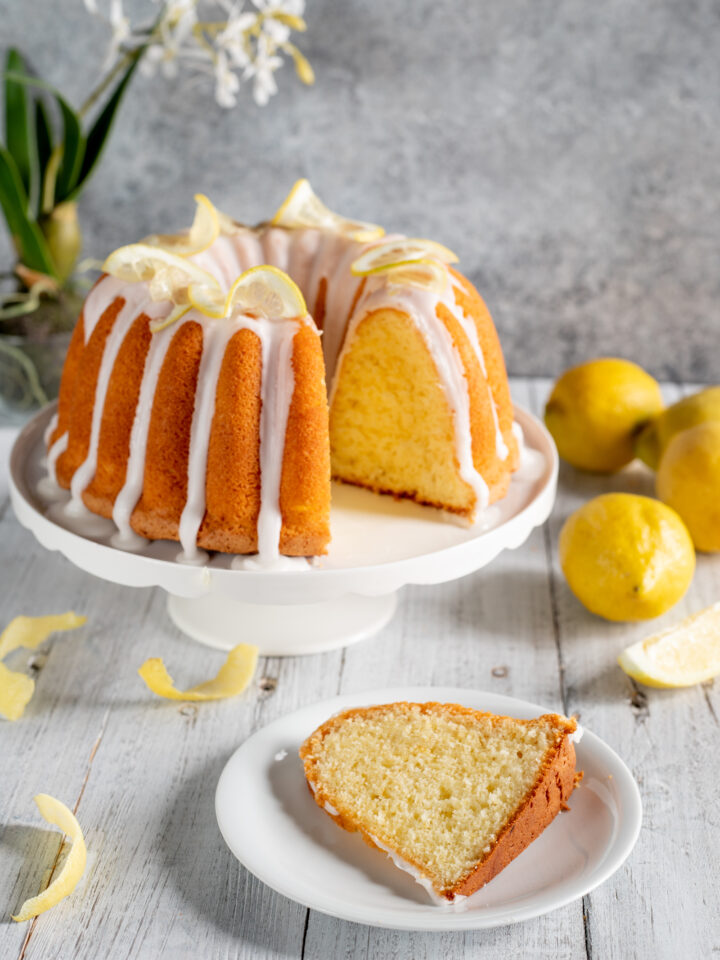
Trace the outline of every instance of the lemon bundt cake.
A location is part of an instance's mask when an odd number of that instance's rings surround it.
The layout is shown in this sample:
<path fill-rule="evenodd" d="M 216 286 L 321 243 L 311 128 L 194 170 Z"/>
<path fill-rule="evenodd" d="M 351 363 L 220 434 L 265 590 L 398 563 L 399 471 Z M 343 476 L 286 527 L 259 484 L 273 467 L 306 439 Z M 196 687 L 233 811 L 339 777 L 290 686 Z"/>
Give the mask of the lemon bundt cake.
<path fill-rule="evenodd" d="M 105 264 L 105 273 L 87 297 L 65 363 L 56 417 L 48 430 L 48 475 L 72 495 L 68 509 L 112 517 L 119 530 L 114 542 L 133 549 L 145 539 L 178 539 L 188 560 L 199 558 L 198 547 L 237 554 L 260 553 L 262 561 L 325 553 L 329 539 L 330 473 L 346 482 L 405 497 L 472 519 L 484 506 L 504 495 L 518 460 L 511 402 L 500 345 L 488 310 L 470 283 L 448 265 L 454 255 L 437 243 L 384 235 L 381 228 L 346 221 L 327 210 L 301 180 L 271 223 L 249 228 L 228 219 L 202 196 L 189 233 L 154 237 L 114 252 Z"/>
<path fill-rule="evenodd" d="M 386 852 L 397 866 L 406 870 L 434 896 L 449 901 L 472 894 L 499 873 L 543 831 L 566 804 L 576 784 L 574 741 L 581 735 L 575 720 L 552 714 L 527 721 L 483 713 L 453 704 L 405 702 L 348 710 L 328 720 L 305 741 L 300 750 L 309 787 L 318 805 L 346 830 L 359 831 L 368 843 Z"/>

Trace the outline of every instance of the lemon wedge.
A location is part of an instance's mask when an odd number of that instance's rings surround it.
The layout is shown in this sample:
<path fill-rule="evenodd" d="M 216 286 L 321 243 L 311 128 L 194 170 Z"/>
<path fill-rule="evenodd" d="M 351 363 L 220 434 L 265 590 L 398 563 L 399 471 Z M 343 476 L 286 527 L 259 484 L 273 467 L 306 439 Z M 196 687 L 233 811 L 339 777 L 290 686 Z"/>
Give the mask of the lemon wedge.
<path fill-rule="evenodd" d="M 454 263 L 458 261 L 457 256 L 444 245 L 422 238 L 403 238 L 376 245 L 367 250 L 352 263 L 351 269 L 352 275 L 365 276 L 381 272 L 421 260 L 433 259 L 446 263 Z"/>
<path fill-rule="evenodd" d="M 17 922 L 23 922 L 41 914 L 57 904 L 74 890 L 84 871 L 87 857 L 85 842 L 79 823 L 68 807 L 52 796 L 45 794 L 37 794 L 34 799 L 44 820 L 60 828 L 71 841 L 71 846 L 61 871 L 44 891 L 38 895 L 25 901 L 22 905 L 18 914 L 11 917 Z"/>
<path fill-rule="evenodd" d="M 711 679 L 720 674 L 720 601 L 706 609 L 684 620 L 672 627 L 633 645 L 624 650 L 618 659 L 619 664 L 628 675 L 648 686 L 663 688 L 684 687 L 694 685 Z"/>
<path fill-rule="evenodd" d="M 210 680 L 183 691 L 176 688 L 161 658 L 150 658 L 137 671 L 152 692 L 166 699 L 190 701 L 204 701 L 222 699 L 238 695 L 248 686 L 256 669 L 258 654 L 257 647 L 247 644 L 239 644 L 230 651 L 225 662 L 215 677 Z"/>
<path fill-rule="evenodd" d="M 160 247 L 178 255 L 186 257 L 199 253 L 209 248 L 221 233 L 221 216 L 209 199 L 204 194 L 196 194 L 194 198 L 197 205 L 193 223 L 189 231 L 177 234 L 165 234 L 151 235 L 144 240 L 145 244 Z M 224 221 L 229 219 L 222 215 Z"/>
<path fill-rule="evenodd" d="M 305 316 L 307 312 L 305 301 L 299 288 L 286 273 L 270 265 L 252 267 L 239 276 L 225 298 L 217 289 L 201 284 L 191 284 L 188 290 L 189 301 L 194 307 L 205 315 L 216 319 L 226 317 L 237 311 L 270 319 L 286 319 Z"/>
<path fill-rule="evenodd" d="M 289 228 L 316 228 L 332 230 L 357 241 L 365 242 L 381 238 L 385 232 L 382 227 L 372 224 L 359 221 L 351 221 L 329 210 L 316 195 L 307 179 L 300 179 L 295 183 L 288 196 L 271 220 L 271 225 Z"/>

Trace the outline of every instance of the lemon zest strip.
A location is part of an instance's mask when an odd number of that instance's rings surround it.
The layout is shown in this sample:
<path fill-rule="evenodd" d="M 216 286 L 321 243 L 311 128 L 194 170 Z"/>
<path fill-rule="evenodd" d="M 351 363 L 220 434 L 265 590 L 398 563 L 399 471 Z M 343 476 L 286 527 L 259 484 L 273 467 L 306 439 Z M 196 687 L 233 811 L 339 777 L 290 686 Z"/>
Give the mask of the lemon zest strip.
<path fill-rule="evenodd" d="M 138 673 L 151 691 L 161 697 L 167 699 L 189 701 L 205 701 L 229 698 L 238 695 L 247 688 L 255 672 L 258 656 L 258 648 L 249 644 L 241 643 L 230 650 L 225 662 L 214 678 L 183 691 L 177 689 L 161 658 L 150 658 L 139 668 Z"/>
<path fill-rule="evenodd" d="M 71 893 L 75 889 L 85 870 L 87 855 L 86 846 L 81 828 L 75 816 L 65 804 L 48 794 L 37 794 L 34 799 L 44 820 L 58 827 L 71 840 L 71 846 L 61 870 L 48 886 L 38 895 L 25 901 L 17 915 L 12 915 L 12 919 L 17 922 L 24 922 L 50 909 Z"/>

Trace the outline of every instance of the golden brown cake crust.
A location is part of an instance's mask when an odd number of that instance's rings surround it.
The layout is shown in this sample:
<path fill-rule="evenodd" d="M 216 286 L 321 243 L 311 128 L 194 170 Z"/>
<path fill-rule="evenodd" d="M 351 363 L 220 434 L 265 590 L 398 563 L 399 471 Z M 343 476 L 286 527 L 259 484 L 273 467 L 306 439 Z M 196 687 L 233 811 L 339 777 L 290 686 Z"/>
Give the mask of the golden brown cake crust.
<path fill-rule="evenodd" d="M 577 729 L 577 721 L 557 714 L 546 714 L 523 722 L 532 725 L 550 721 L 559 727 L 559 738 L 549 754 L 533 786 L 501 832 L 488 853 L 469 874 L 449 889 L 436 890 L 439 896 L 451 901 L 457 896 L 469 896 L 491 880 L 538 837 L 560 811 L 568 809 L 567 801 L 583 774 L 576 774 L 576 760 L 574 746 L 571 736 Z M 349 709 L 332 717 L 314 731 L 301 745 L 299 755 L 303 762 L 307 785 L 317 804 L 346 831 L 359 832 L 369 846 L 378 847 L 371 836 L 356 825 L 351 818 L 340 810 L 333 814 L 328 811 L 325 803 L 335 804 L 336 800 L 325 795 L 318 777 L 317 750 L 325 737 L 351 718 L 382 714 L 388 710 L 419 708 L 422 713 L 440 712 L 445 715 L 466 720 L 489 719 L 494 726 L 507 718 L 471 709 L 457 704 L 396 702 L 396 703 Z M 406 861 L 422 872 L 420 863 Z"/>

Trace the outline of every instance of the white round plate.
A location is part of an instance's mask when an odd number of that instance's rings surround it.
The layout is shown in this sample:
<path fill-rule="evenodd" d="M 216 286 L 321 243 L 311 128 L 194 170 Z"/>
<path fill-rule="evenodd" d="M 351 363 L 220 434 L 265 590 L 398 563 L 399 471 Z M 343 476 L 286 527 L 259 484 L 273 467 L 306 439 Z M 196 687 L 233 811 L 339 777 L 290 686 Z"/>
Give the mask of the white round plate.
<path fill-rule="evenodd" d="M 388 928 L 431 931 L 480 929 L 522 921 L 552 911 L 584 895 L 611 876 L 627 858 L 637 839 L 642 819 L 639 790 L 628 768 L 605 742 L 586 730 L 576 747 L 577 769 L 585 772 L 581 785 L 570 798 L 570 811 L 559 814 L 546 830 L 498 876 L 462 904 L 463 909 L 433 905 L 424 889 L 380 852 L 367 846 L 358 835 L 341 830 L 315 803 L 306 785 L 298 750 L 305 737 L 337 711 L 356 706 L 404 700 L 451 702 L 503 715 L 529 719 L 549 711 L 526 701 L 470 689 L 424 687 L 387 689 L 342 696 L 311 705 L 275 721 L 249 738 L 231 757 L 220 778 L 216 794 L 216 813 L 220 830 L 230 849 L 245 867 L 273 889 L 305 906 L 350 921 Z"/>
<path fill-rule="evenodd" d="M 10 463 L 10 493 L 16 516 L 46 548 L 59 551 L 78 567 L 97 576 L 129 586 L 160 586 L 176 597 L 193 598 L 213 594 L 252 604 L 309 604 L 325 602 L 353 594 L 369 597 L 387 596 L 407 584 L 439 583 L 457 579 L 486 565 L 504 549 L 519 547 L 534 529 L 546 520 L 554 502 L 558 465 L 557 451 L 548 433 L 536 418 L 516 406 L 516 419 L 525 434 L 525 450 L 521 466 L 513 476 L 508 494 L 485 512 L 477 524 L 469 528 L 454 523 L 437 511 L 342 484 L 333 485 L 331 518 L 332 540 L 328 554 L 312 565 L 301 562 L 287 570 L 231 570 L 232 555 L 211 554 L 204 566 L 191 566 L 178 561 L 180 546 L 172 541 L 154 541 L 135 554 L 118 548 L 110 543 L 116 530 L 112 521 L 92 516 L 93 532 L 88 529 L 86 519 L 77 520 L 64 511 L 70 494 L 42 483 L 45 476 L 43 433 L 55 408 L 54 404 L 39 413 L 20 433 L 13 448 Z"/>

